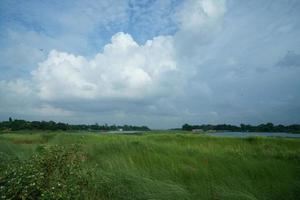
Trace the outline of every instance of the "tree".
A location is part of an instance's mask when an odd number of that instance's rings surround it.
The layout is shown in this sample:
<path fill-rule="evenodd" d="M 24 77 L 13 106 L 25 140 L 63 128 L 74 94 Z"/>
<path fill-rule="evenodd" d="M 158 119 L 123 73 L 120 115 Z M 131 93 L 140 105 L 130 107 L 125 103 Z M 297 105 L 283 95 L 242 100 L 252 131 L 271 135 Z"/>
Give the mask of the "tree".
<path fill-rule="evenodd" d="M 193 128 L 194 127 L 188 124 L 184 124 L 182 127 L 182 131 L 183 130 L 191 131 Z"/>

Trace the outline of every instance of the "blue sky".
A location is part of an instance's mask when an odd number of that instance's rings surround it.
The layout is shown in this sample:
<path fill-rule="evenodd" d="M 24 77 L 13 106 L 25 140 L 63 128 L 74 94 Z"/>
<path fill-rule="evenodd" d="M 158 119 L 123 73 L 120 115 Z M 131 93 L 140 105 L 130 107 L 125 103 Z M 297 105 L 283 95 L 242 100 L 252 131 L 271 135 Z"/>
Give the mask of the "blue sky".
<path fill-rule="evenodd" d="M 4 120 L 9 117 L 33 120 L 51 120 L 75 123 L 144 124 L 154 128 L 178 127 L 185 123 L 201 124 L 206 123 L 249 123 L 253 124 L 269 122 L 287 124 L 300 123 L 300 4 L 298 0 L 252 0 L 166 0 L 94 1 L 90 0 L 66 1 L 24 1 L 2 0 L 0 4 L 0 119 Z"/>

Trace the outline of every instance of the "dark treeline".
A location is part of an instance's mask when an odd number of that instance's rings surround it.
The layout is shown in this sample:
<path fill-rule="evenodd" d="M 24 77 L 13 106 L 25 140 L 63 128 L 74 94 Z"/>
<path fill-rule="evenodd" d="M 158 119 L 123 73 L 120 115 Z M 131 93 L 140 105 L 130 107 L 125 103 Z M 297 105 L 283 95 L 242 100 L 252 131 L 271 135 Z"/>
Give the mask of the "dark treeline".
<path fill-rule="evenodd" d="M 100 131 L 114 131 L 122 129 L 124 131 L 146 131 L 151 130 L 146 126 L 142 126 L 122 125 L 124 126 L 116 125 L 98 125 L 97 123 L 92 125 L 81 124 L 79 125 L 74 125 L 65 123 L 50 121 L 29 121 L 9 118 L 9 120 L 0 122 L 0 130 L 10 130 L 14 131 L 19 130 L 54 130 L 52 131 L 59 130 L 73 130 Z"/>
<path fill-rule="evenodd" d="M 299 124 L 287 125 L 275 125 L 271 123 L 267 123 L 265 124 L 261 124 L 256 126 L 254 125 L 250 125 L 242 124 L 239 126 L 232 125 L 226 124 L 212 125 L 208 124 L 204 125 L 193 125 L 185 124 L 182 126 L 182 130 L 191 131 L 197 129 L 205 131 L 211 130 L 222 131 L 227 131 L 254 132 L 300 132 L 300 126 Z"/>

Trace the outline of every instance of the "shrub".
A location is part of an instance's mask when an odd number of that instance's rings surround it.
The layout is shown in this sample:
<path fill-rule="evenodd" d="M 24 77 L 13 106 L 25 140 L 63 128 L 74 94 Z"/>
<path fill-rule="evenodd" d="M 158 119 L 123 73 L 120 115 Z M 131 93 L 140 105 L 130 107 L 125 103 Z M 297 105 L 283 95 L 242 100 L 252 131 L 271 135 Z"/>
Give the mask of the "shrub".
<path fill-rule="evenodd" d="M 39 146 L 36 153 L 30 160 L 10 159 L 6 156 L 2 156 L 1 162 L 6 164 L 0 165 L 0 198 L 3 199 L 81 199 L 87 183 L 88 174 L 83 172 L 80 167 L 85 160 L 86 156 L 81 152 L 79 146 L 71 146 L 67 147 L 55 146 Z"/>

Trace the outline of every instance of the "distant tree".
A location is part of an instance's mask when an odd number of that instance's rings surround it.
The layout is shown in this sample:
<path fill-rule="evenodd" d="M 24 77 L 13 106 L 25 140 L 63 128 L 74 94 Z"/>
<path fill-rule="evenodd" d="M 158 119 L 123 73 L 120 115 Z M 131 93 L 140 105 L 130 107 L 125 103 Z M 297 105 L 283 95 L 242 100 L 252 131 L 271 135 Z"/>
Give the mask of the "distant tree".
<path fill-rule="evenodd" d="M 227 124 L 209 125 L 211 124 L 197 125 L 193 125 L 185 124 L 182 126 L 182 130 L 185 130 L 190 131 L 194 129 L 201 129 L 205 131 L 210 130 L 216 130 L 223 131 L 221 130 L 240 131 L 259 132 L 300 132 L 300 125 L 298 124 L 294 124 L 286 126 L 280 124 L 278 125 L 274 125 L 274 124 L 269 122 L 269 123 L 264 124 L 260 124 L 256 126 L 251 125 L 247 124 L 240 124 L 240 126 L 238 126 Z"/>
<path fill-rule="evenodd" d="M 182 130 L 186 130 L 189 131 L 193 130 L 193 126 L 192 126 L 188 124 L 184 124 L 182 127 Z"/>

